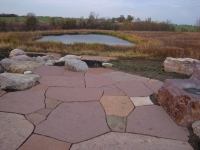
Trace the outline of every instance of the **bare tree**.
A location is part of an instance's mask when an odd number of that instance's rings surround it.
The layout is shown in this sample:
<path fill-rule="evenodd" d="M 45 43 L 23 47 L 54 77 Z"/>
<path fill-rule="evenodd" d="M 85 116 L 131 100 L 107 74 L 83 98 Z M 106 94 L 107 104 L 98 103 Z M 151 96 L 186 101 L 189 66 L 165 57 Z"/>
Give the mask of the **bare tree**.
<path fill-rule="evenodd" d="M 199 17 L 196 21 L 196 27 L 197 31 L 200 31 L 200 19 Z"/>
<path fill-rule="evenodd" d="M 26 16 L 26 26 L 29 31 L 32 30 L 32 31 L 36 30 L 37 25 L 38 21 L 34 13 L 28 13 Z"/>

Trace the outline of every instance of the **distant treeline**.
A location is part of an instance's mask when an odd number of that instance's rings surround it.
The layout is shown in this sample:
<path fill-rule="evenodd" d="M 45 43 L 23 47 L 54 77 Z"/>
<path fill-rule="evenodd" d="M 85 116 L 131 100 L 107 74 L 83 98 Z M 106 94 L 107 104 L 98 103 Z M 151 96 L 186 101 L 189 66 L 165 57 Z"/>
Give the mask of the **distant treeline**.
<path fill-rule="evenodd" d="M 126 18 L 122 15 L 116 18 L 101 18 L 97 17 L 100 15 L 93 13 L 95 12 L 91 12 L 88 18 L 84 18 L 82 17 L 77 19 L 73 18 L 57 18 L 51 17 L 48 23 L 38 21 L 37 17 L 32 13 L 28 13 L 25 17 L 25 22 L 21 22 L 19 21 L 19 17 L 15 14 L 1 14 L 0 16 L 13 17 L 15 17 L 15 21 L 9 22 L 4 21 L 0 19 L 0 32 L 15 31 L 25 31 L 44 30 L 56 30 L 63 29 L 61 30 L 74 29 L 88 29 L 109 30 L 127 30 L 148 31 L 175 31 L 175 27 L 170 23 L 170 21 L 163 22 L 159 22 L 151 21 L 151 17 L 143 21 L 139 18 L 135 18 L 129 14 Z"/>
<path fill-rule="evenodd" d="M 0 17 L 18 17 L 18 15 L 14 14 L 10 14 L 2 13 L 1 12 Z"/>

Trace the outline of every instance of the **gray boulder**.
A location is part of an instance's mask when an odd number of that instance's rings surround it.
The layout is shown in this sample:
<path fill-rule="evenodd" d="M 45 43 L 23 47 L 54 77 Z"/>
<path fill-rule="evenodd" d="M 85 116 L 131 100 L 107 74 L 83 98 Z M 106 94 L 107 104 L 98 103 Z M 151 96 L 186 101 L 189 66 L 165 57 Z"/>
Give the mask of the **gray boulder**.
<path fill-rule="evenodd" d="M 26 54 L 23 50 L 19 49 L 15 49 L 11 51 L 9 56 L 10 58 L 15 56 L 22 55 L 26 55 Z"/>
<path fill-rule="evenodd" d="M 197 121 L 192 124 L 193 131 L 200 139 L 200 120 L 198 121 Z"/>
<path fill-rule="evenodd" d="M 1 74 L 0 75 L 0 84 L 2 87 L 6 87 L 8 89 L 23 90 L 34 86 L 36 82 L 40 77 L 39 75 L 29 74 L 30 75 L 19 74 L 7 73 L 3 73 Z"/>
<path fill-rule="evenodd" d="M 26 55 L 17 55 L 19 56 L 14 56 L 10 59 L 13 59 L 19 61 L 31 61 L 33 59 L 31 58 Z"/>
<path fill-rule="evenodd" d="M 67 59 L 65 62 L 65 69 L 78 72 L 83 72 L 87 70 L 88 69 L 88 65 L 84 62 L 80 60 L 72 59 Z"/>
<path fill-rule="evenodd" d="M 3 73 L 4 71 L 4 69 L 0 63 L 0 73 Z"/>
<path fill-rule="evenodd" d="M 65 61 L 69 59 L 75 59 L 80 60 L 81 58 L 81 56 L 71 55 L 67 55 L 65 56 L 60 58 L 59 60 L 61 61 Z"/>
<path fill-rule="evenodd" d="M 14 63 L 9 66 L 7 70 L 8 72 L 13 73 L 20 73 L 22 74 L 26 71 L 31 71 L 40 66 L 42 64 L 32 61 L 20 61 L 15 63 Z"/>
<path fill-rule="evenodd" d="M 10 65 L 16 62 L 17 62 L 17 60 L 6 58 L 4 60 L 3 58 L 0 62 L 4 70 L 7 70 Z"/>

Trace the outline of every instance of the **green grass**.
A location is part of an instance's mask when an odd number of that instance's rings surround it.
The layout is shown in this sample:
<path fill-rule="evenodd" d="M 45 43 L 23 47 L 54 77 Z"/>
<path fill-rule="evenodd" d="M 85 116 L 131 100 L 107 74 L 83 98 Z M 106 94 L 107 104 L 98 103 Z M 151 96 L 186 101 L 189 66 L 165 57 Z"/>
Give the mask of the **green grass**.
<path fill-rule="evenodd" d="M 187 31 L 191 32 L 195 32 L 196 31 L 196 27 L 195 26 L 187 25 L 174 25 L 175 29 L 176 32 Z"/>

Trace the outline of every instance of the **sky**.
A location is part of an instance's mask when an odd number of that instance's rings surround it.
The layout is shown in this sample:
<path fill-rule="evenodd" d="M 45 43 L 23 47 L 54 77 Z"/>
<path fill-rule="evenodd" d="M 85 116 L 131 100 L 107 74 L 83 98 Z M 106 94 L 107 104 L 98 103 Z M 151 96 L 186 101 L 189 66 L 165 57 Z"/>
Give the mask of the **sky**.
<path fill-rule="evenodd" d="M 121 15 L 128 16 L 126 15 L 131 15 L 142 20 L 149 18 L 154 21 L 158 21 L 160 22 L 168 20 L 175 24 L 181 24 L 194 25 L 199 17 L 200 19 L 200 0 L 0 0 L 0 13 L 13 13 L 19 15 L 25 15 L 28 13 L 33 13 L 38 16 L 55 16 L 75 18 L 79 18 L 83 16 L 84 18 L 88 18 L 90 12 L 94 12 L 95 14 L 99 14 L 99 17 L 110 18 L 114 17 L 118 17 Z"/>

